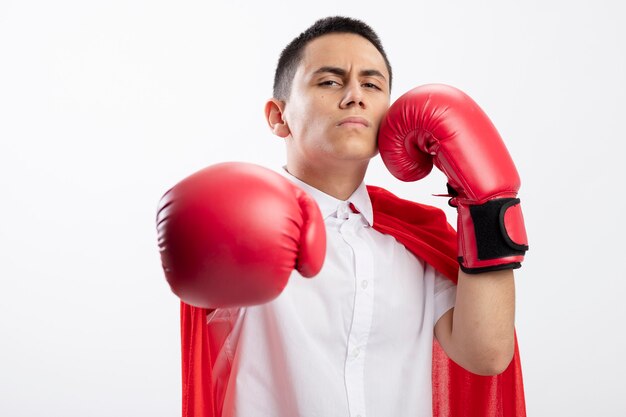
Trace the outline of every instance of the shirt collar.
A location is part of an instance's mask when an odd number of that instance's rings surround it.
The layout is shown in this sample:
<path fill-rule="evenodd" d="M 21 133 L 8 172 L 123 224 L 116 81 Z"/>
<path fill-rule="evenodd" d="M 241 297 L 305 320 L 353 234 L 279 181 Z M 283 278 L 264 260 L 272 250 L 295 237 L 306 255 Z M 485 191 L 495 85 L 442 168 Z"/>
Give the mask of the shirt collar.
<path fill-rule="evenodd" d="M 297 178 L 287 171 L 286 166 L 283 166 L 279 173 L 297 185 L 313 197 L 319 207 L 324 219 L 337 213 L 339 207 L 351 202 L 358 212 L 363 216 L 370 226 L 373 224 L 373 211 L 371 201 L 365 184 L 363 181 L 347 200 L 343 201 L 338 199 L 319 190 Z"/>

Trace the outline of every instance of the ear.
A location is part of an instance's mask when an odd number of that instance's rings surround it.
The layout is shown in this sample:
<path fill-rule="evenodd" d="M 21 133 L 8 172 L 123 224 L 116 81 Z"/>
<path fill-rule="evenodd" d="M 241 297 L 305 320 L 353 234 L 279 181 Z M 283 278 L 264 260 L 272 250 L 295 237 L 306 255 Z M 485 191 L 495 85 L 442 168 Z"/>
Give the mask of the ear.
<path fill-rule="evenodd" d="M 290 135 L 290 131 L 288 126 L 286 122 L 283 118 L 283 112 L 286 102 L 272 98 L 266 102 L 265 109 L 265 114 L 266 120 L 270 128 L 274 134 L 282 138 L 285 138 Z"/>

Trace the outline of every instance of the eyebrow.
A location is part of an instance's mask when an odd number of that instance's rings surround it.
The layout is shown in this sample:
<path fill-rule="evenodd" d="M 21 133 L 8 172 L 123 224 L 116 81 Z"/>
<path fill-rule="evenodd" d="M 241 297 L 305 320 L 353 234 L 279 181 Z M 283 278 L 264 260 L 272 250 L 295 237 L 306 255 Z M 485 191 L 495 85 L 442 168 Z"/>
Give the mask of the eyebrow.
<path fill-rule="evenodd" d="M 316 70 L 313 74 L 331 73 L 342 77 L 346 75 L 347 71 L 343 69 L 338 67 L 328 66 L 323 66 Z M 359 72 L 359 76 L 370 76 L 379 77 L 386 80 L 385 76 L 379 71 L 374 69 L 366 69 Z"/>

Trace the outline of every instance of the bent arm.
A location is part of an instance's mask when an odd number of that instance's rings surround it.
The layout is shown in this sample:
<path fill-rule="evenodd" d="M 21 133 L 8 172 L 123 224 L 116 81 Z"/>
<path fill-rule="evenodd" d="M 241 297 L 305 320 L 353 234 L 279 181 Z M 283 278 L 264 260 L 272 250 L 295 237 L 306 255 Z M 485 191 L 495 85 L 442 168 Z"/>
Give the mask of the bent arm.
<path fill-rule="evenodd" d="M 513 270 L 502 270 L 478 274 L 468 275 L 459 270 L 459 275 L 455 307 L 443 315 L 435 325 L 435 335 L 447 355 L 455 362 L 469 371 L 481 375 L 497 375 L 507 368 L 513 357 L 515 346 L 514 324 L 515 308 L 515 293 Z"/>

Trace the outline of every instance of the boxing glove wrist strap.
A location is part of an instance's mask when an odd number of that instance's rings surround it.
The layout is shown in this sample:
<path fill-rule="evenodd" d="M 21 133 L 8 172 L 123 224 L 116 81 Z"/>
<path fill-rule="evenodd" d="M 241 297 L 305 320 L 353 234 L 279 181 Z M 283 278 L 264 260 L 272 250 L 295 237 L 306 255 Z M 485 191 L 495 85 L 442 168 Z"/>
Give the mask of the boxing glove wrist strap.
<path fill-rule="evenodd" d="M 459 262 L 462 270 L 467 273 L 477 273 L 505 269 L 515 269 L 520 267 L 525 253 L 528 249 L 526 233 L 519 198 L 499 198 L 480 205 L 466 205 L 461 203 L 457 204 L 459 219 Z"/>

